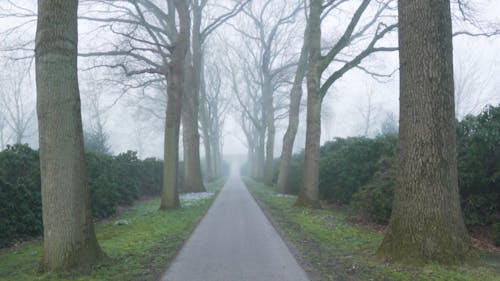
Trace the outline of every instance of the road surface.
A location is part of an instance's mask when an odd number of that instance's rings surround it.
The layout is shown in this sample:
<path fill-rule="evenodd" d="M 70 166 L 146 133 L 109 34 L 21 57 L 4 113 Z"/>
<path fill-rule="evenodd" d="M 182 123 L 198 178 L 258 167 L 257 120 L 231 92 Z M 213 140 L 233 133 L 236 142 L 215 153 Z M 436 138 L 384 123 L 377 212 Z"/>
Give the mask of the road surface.
<path fill-rule="evenodd" d="M 239 176 L 238 167 L 233 165 L 231 176 L 207 213 L 186 243 L 160 281 L 282 281 L 309 281 L 306 275 L 285 244 L 247 190 Z"/>

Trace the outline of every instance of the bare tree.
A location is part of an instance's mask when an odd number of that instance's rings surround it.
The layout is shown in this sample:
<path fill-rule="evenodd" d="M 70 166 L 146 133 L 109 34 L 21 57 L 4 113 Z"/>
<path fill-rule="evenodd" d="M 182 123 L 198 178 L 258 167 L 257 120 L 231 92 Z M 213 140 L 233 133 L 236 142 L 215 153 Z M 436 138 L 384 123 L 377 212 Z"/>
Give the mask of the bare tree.
<path fill-rule="evenodd" d="M 7 67 L 10 70 L 2 80 L 2 87 L 0 90 L 0 105 L 2 106 L 4 113 L 3 120 L 13 134 L 13 140 L 16 144 L 23 143 L 24 139 L 32 134 L 29 131 L 35 115 L 35 106 L 31 100 L 30 93 L 31 90 L 30 85 L 30 67 L 24 68 L 17 64 L 11 65 Z"/>
<path fill-rule="evenodd" d="M 167 82 L 167 106 L 165 122 L 164 173 L 164 184 L 160 209 L 168 209 L 180 207 L 178 195 L 178 156 L 181 110 L 183 97 L 185 57 L 190 45 L 191 20 L 188 3 L 181 0 L 171 0 L 164 2 L 149 0 L 136 1 L 128 0 L 115 1 L 105 0 L 90 0 L 85 2 L 93 8 L 96 2 L 100 4 L 101 10 L 91 9 L 79 18 L 81 19 L 101 23 L 101 28 L 105 28 L 117 38 L 121 40 L 118 44 L 111 42 L 105 46 L 111 45 L 114 49 L 105 51 L 80 53 L 82 57 L 108 57 L 112 60 L 99 60 L 95 67 L 104 67 L 120 69 L 127 77 L 141 76 L 146 77 L 145 81 L 140 80 L 133 88 L 138 88 L 142 86 Z"/>
<path fill-rule="evenodd" d="M 218 15 L 209 17 L 203 17 L 208 4 L 210 4 L 208 0 L 191 0 L 192 20 L 192 47 L 189 51 L 186 59 L 185 74 L 186 75 L 184 107 L 182 115 L 183 125 L 184 172 L 184 190 L 188 192 L 200 192 L 205 190 L 201 174 L 200 157 L 199 113 L 200 107 L 199 103 L 200 95 L 201 79 L 203 64 L 203 55 L 204 45 L 209 35 L 224 23 L 238 14 L 250 0 L 239 1 L 235 1 L 232 7 Z M 205 18 L 206 24 L 201 23 Z"/>
<path fill-rule="evenodd" d="M 207 175 L 209 180 L 213 180 L 221 176 L 222 154 L 221 142 L 222 136 L 222 130 L 224 123 L 224 118 L 230 107 L 231 103 L 231 99 L 225 95 L 223 91 L 222 70 L 217 63 L 213 62 L 216 58 L 212 58 L 204 68 L 202 73 L 201 88 L 200 94 L 202 103 L 200 105 L 200 123 L 203 129 L 203 140 L 205 148 L 205 154 L 207 166 Z"/>
<path fill-rule="evenodd" d="M 338 40 L 322 54 L 321 31 L 321 22 L 329 13 L 346 5 L 351 4 L 350 1 L 327 1 L 324 5 L 322 0 L 311 0 L 310 5 L 308 25 L 309 29 L 308 39 L 310 44 L 309 63 L 307 78 L 307 118 L 306 141 L 303 182 L 296 205 L 317 206 L 319 197 L 319 153 L 321 130 L 321 111 L 322 101 L 331 86 L 343 76 L 352 69 L 357 68 L 373 75 L 378 75 L 361 66 L 361 62 L 373 53 L 398 50 L 396 47 L 381 47 L 375 46 L 378 42 L 397 27 L 391 12 L 394 1 L 377 1 L 363 0 L 354 11 L 350 20 Z M 355 45 L 357 51 L 349 56 L 342 52 Z M 325 72 L 329 74 L 322 80 L 322 76 Z M 389 20 L 389 24 L 384 23 L 383 20 Z M 333 65 L 338 67 L 332 69 Z M 368 9 L 369 5 L 373 8 Z"/>
<path fill-rule="evenodd" d="M 261 171 L 256 176 L 256 180 L 263 180 L 266 184 L 271 185 L 274 173 L 274 146 L 276 130 L 275 120 L 276 109 L 275 94 L 278 89 L 283 86 L 284 82 L 289 80 L 291 75 L 291 70 L 297 63 L 296 59 L 287 50 L 295 38 L 292 31 L 297 25 L 296 16 L 302 8 L 302 1 L 282 2 L 268 1 L 264 3 L 255 3 L 244 10 L 245 15 L 250 18 L 252 29 L 248 30 L 244 30 L 238 27 L 234 27 L 242 36 L 246 38 L 246 47 L 250 56 L 252 57 L 252 63 L 254 67 L 249 69 L 255 72 L 254 76 L 259 78 L 254 81 L 258 81 L 262 98 L 263 115 L 265 126 L 260 126 L 262 136 L 267 133 L 267 137 L 260 136 L 265 142 L 265 150 L 257 150 L 257 153 L 264 153 L 264 155 L 257 155 L 257 161 L 264 159 L 263 163 L 256 165 L 261 167 Z"/>
<path fill-rule="evenodd" d="M 128 76 L 134 76 L 149 77 L 144 81 L 140 81 L 131 88 L 137 89 L 141 87 L 161 84 L 161 79 L 168 79 L 166 65 L 171 60 L 169 56 L 174 45 L 176 29 L 175 15 L 171 12 L 173 5 L 172 1 L 163 2 L 154 0 L 133 1 L 129 0 L 116 1 L 102 0 L 88 0 L 87 2 L 92 4 L 96 3 L 105 4 L 110 7 L 109 11 L 103 10 L 98 13 L 91 9 L 79 18 L 101 23 L 113 34 L 120 38 L 121 42 L 110 44 L 115 46 L 115 50 L 103 52 L 93 52 L 81 55 L 88 56 L 107 56 L 115 58 L 112 63 L 100 64 L 103 66 L 120 69 Z M 195 192 L 204 190 L 200 166 L 198 115 L 199 103 L 200 80 L 203 44 L 208 36 L 222 24 L 236 15 L 248 1 L 232 1 L 233 6 L 229 8 L 218 5 L 218 10 L 205 17 L 204 12 L 211 4 L 209 0 L 194 0 L 188 1 L 191 5 L 190 14 L 192 21 L 190 25 L 190 46 L 187 50 L 186 58 L 182 67 L 184 79 L 182 99 L 183 103 L 182 110 L 184 161 L 184 187 L 185 191 Z M 143 97 L 150 100 L 149 93 L 143 92 Z M 111 16 L 103 16 L 107 14 Z"/>
<path fill-rule="evenodd" d="M 0 150 L 4 150 L 8 142 L 9 138 L 6 134 L 6 128 L 7 126 L 6 121 L 4 115 L 2 111 L 0 111 Z"/>
<path fill-rule="evenodd" d="M 84 126 L 84 138 L 85 150 L 88 151 L 103 153 L 109 153 L 111 148 L 108 142 L 109 141 L 109 137 L 105 130 L 106 118 L 105 113 L 110 107 L 108 108 L 103 105 L 104 87 L 100 81 L 90 73 L 85 73 L 90 75 L 84 79 L 80 79 L 83 83 L 81 89 L 83 103 L 83 107 L 85 108 L 88 115 L 88 121 L 86 126 Z"/>
<path fill-rule="evenodd" d="M 398 122 L 398 120 L 393 112 L 386 112 L 385 118 L 383 120 L 381 124 L 380 134 L 382 135 L 393 134 L 398 134 L 399 127 Z"/>
<path fill-rule="evenodd" d="M 358 111 L 362 119 L 362 135 L 366 137 L 370 136 L 370 134 L 380 109 L 379 106 L 375 105 L 373 102 L 373 92 L 371 89 L 366 96 L 366 103 L 364 106 L 360 106 L 358 107 Z"/>
<path fill-rule="evenodd" d="M 227 71 L 231 79 L 231 89 L 235 96 L 239 107 L 234 110 L 238 113 L 237 119 L 240 119 L 240 125 L 245 135 L 248 149 L 250 172 L 251 176 L 256 179 L 263 179 L 264 172 L 265 150 L 265 143 L 266 121 L 264 117 L 262 102 L 262 96 L 259 90 L 261 84 L 259 79 L 252 70 L 254 66 L 247 58 L 240 56 L 238 63 L 234 61 L 227 63 L 228 67 Z M 227 56 L 237 60 L 233 56 Z M 243 67 L 235 67 L 240 64 Z"/>
<path fill-rule="evenodd" d="M 280 161 L 280 167 L 277 182 L 277 190 L 281 193 L 288 193 L 288 179 L 290 163 L 293 151 L 293 147 L 295 140 L 299 124 L 300 104 L 301 104 L 302 94 L 303 80 L 306 74 L 309 49 L 309 44 L 307 39 L 308 29 L 306 26 L 304 33 L 304 40 L 297 66 L 292 88 L 290 92 L 289 120 L 287 129 L 283 139 L 283 143 Z"/>
<path fill-rule="evenodd" d="M 455 61 L 454 82 L 455 80 L 455 111 L 456 117 L 460 119 L 469 114 L 476 112 L 482 104 L 483 106 L 486 100 L 487 101 L 491 99 L 491 95 L 488 91 L 493 91 L 489 86 L 490 83 L 493 77 L 493 72 L 489 69 L 481 72 L 479 64 L 470 57 L 468 58 L 457 58 Z"/>
<path fill-rule="evenodd" d="M 165 128 L 164 184 L 160 209 L 168 209 L 180 207 L 178 192 L 178 167 L 179 129 L 181 118 L 181 112 L 183 89 L 183 78 L 185 58 L 189 47 L 190 29 L 190 18 L 188 5 L 183 0 L 174 0 L 172 3 L 179 15 L 179 31 L 176 37 L 175 44 L 171 53 L 171 60 L 168 65 L 167 75 L 168 95 Z"/>

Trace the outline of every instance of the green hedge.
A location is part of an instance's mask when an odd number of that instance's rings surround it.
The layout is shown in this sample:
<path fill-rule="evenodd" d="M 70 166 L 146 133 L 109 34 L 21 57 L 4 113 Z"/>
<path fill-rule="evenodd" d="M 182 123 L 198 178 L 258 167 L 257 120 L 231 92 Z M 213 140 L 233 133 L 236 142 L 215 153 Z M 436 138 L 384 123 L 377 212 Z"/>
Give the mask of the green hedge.
<path fill-rule="evenodd" d="M 334 141 L 325 143 L 321 148 L 320 169 L 320 197 L 326 200 L 334 200 L 343 204 L 348 204 L 355 193 L 361 187 L 368 184 L 378 167 L 379 160 L 383 157 L 389 157 L 395 154 L 396 150 L 397 138 L 395 135 L 387 135 L 371 139 L 363 137 L 356 137 L 344 139 L 339 138 Z"/>
<path fill-rule="evenodd" d="M 24 145 L 18 145 L 14 146 L 10 146 L 0 154 L 0 247 L 5 245 L 15 238 L 23 239 L 27 237 L 39 235 L 42 231 L 41 197 L 40 192 L 40 182 L 39 157 L 37 152 Z"/>
<path fill-rule="evenodd" d="M 333 141 L 325 143 L 321 148 L 320 169 L 320 196 L 322 200 L 335 201 L 352 207 L 354 211 L 375 221 L 384 223 L 388 221 L 391 212 L 393 193 L 396 183 L 396 173 L 397 135 L 384 135 L 372 139 L 362 137 L 338 138 Z M 460 197 L 466 224 L 471 225 L 487 225 L 500 220 L 500 106 L 490 106 L 477 116 L 468 116 L 461 121 L 457 123 L 457 155 Z M 290 190 L 297 192 L 302 181 L 303 152 L 294 156 L 291 165 L 290 180 Z"/>
<path fill-rule="evenodd" d="M 41 204 L 39 159 L 38 152 L 25 145 L 13 145 L 0 153 L 0 247 L 6 246 L 15 239 L 23 239 L 41 235 L 43 231 L 42 225 Z M 123 204 L 129 204 L 143 195 L 156 195 L 160 193 L 162 185 L 163 162 L 153 158 L 139 160 L 135 152 L 130 151 L 115 156 L 96 153 L 86 153 L 87 170 L 92 206 L 92 213 L 95 219 L 107 217 L 115 213 L 118 205 Z"/>
<path fill-rule="evenodd" d="M 500 221 L 500 105 L 495 107 L 491 106 L 485 109 L 482 113 L 477 116 L 466 116 L 457 126 L 457 144 L 459 180 L 459 184 L 462 201 L 462 206 L 464 211 L 466 223 L 471 224 L 487 224 Z"/>

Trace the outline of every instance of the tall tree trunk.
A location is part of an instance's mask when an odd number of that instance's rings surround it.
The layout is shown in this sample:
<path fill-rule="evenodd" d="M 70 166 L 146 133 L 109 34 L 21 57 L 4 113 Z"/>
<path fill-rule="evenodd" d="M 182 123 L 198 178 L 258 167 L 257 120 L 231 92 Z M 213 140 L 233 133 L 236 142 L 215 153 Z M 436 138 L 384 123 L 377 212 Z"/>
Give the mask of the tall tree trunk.
<path fill-rule="evenodd" d="M 201 29 L 202 11 L 198 5 L 193 5 L 192 9 L 193 15 L 192 46 L 192 62 L 191 59 L 191 52 L 188 51 L 189 73 L 189 79 L 186 76 L 185 85 L 190 88 L 187 100 L 189 105 L 186 105 L 183 114 L 184 168 L 184 191 L 189 192 L 201 192 L 205 191 L 201 170 L 200 145 L 199 122 L 199 104 L 202 62 L 202 46 Z"/>
<path fill-rule="evenodd" d="M 247 153 L 248 165 L 247 169 L 248 175 L 253 175 L 254 167 L 255 163 L 255 150 L 253 145 L 249 145 L 248 148 Z"/>
<path fill-rule="evenodd" d="M 292 156 L 295 139 L 299 124 L 300 102 L 302 94 L 302 79 L 299 86 L 294 83 L 291 92 L 291 99 L 289 117 L 289 122 L 287 130 L 283 138 L 283 143 L 281 155 L 280 160 L 280 165 L 277 183 L 277 191 L 284 194 L 289 192 L 288 187 L 289 168 Z"/>
<path fill-rule="evenodd" d="M 179 170 L 178 166 L 179 152 L 179 142 L 181 115 L 182 99 L 182 79 L 181 74 L 177 73 L 174 71 L 170 71 L 168 77 L 167 76 L 168 89 L 165 132 L 164 151 L 164 182 L 160 208 L 162 210 L 180 208 L 180 203 L 178 193 L 179 187 L 178 176 Z M 174 69 L 174 66 L 169 69 Z"/>
<path fill-rule="evenodd" d="M 320 153 L 321 117 L 321 98 L 319 95 L 312 93 L 309 88 L 307 103 L 307 119 L 306 138 L 305 157 L 304 162 L 303 181 L 298 198 L 295 204 L 297 206 L 317 207 L 319 198 L 319 175 Z M 308 82 L 308 88 L 310 86 Z"/>
<path fill-rule="evenodd" d="M 273 99 L 273 94 L 272 87 L 269 83 L 265 90 L 265 102 L 264 106 L 266 109 L 267 137 L 266 148 L 266 153 L 264 173 L 264 184 L 270 186 L 273 184 L 274 170 L 274 153 L 275 131 L 275 127 Z"/>
<path fill-rule="evenodd" d="M 322 0 L 311 0 L 310 6 L 309 25 L 309 33 L 308 40 L 310 45 L 309 56 L 309 61 L 307 77 L 307 110 L 306 133 L 306 141 L 304 165 L 303 177 L 303 181 L 296 204 L 294 205 L 316 207 L 319 199 L 319 173 L 321 122 L 321 110 L 322 96 L 320 92 L 321 74 L 320 68 L 321 62 L 321 19 L 320 21 Z"/>
<path fill-rule="evenodd" d="M 160 206 L 161 210 L 171 209 L 180 207 L 178 192 L 179 185 L 178 180 L 179 137 L 183 89 L 183 70 L 186 54 L 189 47 L 190 31 L 190 21 L 188 4 L 182 0 L 174 0 L 174 4 L 179 16 L 179 31 L 175 45 L 171 55 L 171 60 L 168 66 L 167 85 L 168 83 L 167 94 L 167 106 L 165 127 L 164 156 L 164 175 L 163 188 Z"/>
<path fill-rule="evenodd" d="M 218 179 L 221 175 L 221 154 L 220 137 L 218 127 L 214 132 L 214 137 L 212 141 L 213 145 L 213 150 L 212 148 L 213 154 L 213 158 L 214 162 L 213 165 L 215 174 Z"/>
<path fill-rule="evenodd" d="M 200 118 L 201 128 L 203 136 L 203 140 L 205 152 L 205 158 L 207 177 L 207 181 L 213 181 L 216 177 L 214 172 L 213 159 L 212 145 L 211 141 L 209 119 L 207 107 L 205 98 L 206 96 L 206 87 L 203 70 L 201 74 L 200 87 L 200 95 L 201 99 L 200 108 Z"/>
<path fill-rule="evenodd" d="M 255 163 L 253 171 L 253 177 L 256 181 L 261 182 L 262 182 L 264 178 L 265 166 L 265 134 L 266 130 L 264 126 L 264 129 L 260 129 L 258 132 L 256 150 Z"/>
<path fill-rule="evenodd" d="M 35 51 L 36 56 L 37 107 L 39 130 L 40 158 L 44 234 L 43 245 L 44 245 L 42 266 L 45 271 L 62 270 L 94 263 L 103 255 L 96 238 L 91 217 L 91 211 L 84 153 L 80 98 L 77 71 L 77 44 L 78 40 L 77 15 L 78 0 L 39 0 L 38 5 L 38 20 Z"/>
<path fill-rule="evenodd" d="M 183 182 L 184 192 L 204 192 L 205 188 L 203 182 L 201 171 L 200 154 L 200 139 L 198 122 L 199 98 L 199 87 L 197 87 L 195 80 L 200 80 L 195 78 L 195 75 L 199 75 L 199 73 L 194 73 L 194 69 L 191 58 L 191 53 L 189 50 L 187 53 L 184 71 L 185 75 L 183 84 L 184 88 L 184 101 L 182 113 L 183 131 L 184 166 L 184 180 Z"/>
<path fill-rule="evenodd" d="M 284 194 L 289 192 L 288 187 L 289 168 L 293 150 L 293 148 L 299 124 L 300 104 L 302 96 L 302 85 L 307 67 L 307 59 L 309 48 L 309 44 L 307 39 L 308 31 L 307 26 L 304 33 L 304 40 L 295 75 L 293 85 L 291 90 L 289 116 L 288 128 L 283 138 L 283 143 L 280 161 L 280 165 L 277 183 L 277 191 Z"/>
<path fill-rule="evenodd" d="M 454 96 L 452 45 L 452 32 L 449 0 L 408 0 L 399 2 L 400 86 L 400 126 L 397 185 L 390 222 L 379 253 L 393 261 L 409 263 L 435 262 L 446 263 L 456 263 L 464 260 L 471 250 L 470 241 L 463 220 L 460 206 L 457 179 L 456 144 L 454 110 Z"/>

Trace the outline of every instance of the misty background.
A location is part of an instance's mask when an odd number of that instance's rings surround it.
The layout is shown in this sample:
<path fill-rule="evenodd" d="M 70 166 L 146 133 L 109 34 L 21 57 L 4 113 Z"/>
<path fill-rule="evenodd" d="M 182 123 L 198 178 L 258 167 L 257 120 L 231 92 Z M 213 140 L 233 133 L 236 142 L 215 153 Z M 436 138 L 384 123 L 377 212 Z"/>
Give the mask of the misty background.
<path fill-rule="evenodd" d="M 164 121 L 166 98 L 165 84 L 157 83 L 142 87 L 146 82 L 136 78 L 124 77 L 120 69 L 105 67 L 107 57 L 79 57 L 79 73 L 83 120 L 85 134 L 100 131 L 106 136 L 110 151 L 115 154 L 129 150 L 137 151 L 140 158 L 152 157 L 163 158 Z M 38 147 L 36 111 L 36 95 L 33 54 L 36 25 L 36 1 L 2 1 L 0 5 L 0 32 L 7 39 L 0 43 L 0 64 L 3 70 L 0 79 L 0 148 L 18 142 L 27 143 L 34 148 Z M 330 90 L 324 101 L 322 116 L 322 143 L 336 137 L 359 136 L 375 136 L 380 133 L 384 122 L 397 121 L 399 116 L 398 101 L 399 89 L 397 52 L 374 54 L 362 62 L 362 67 L 385 76 L 377 78 L 361 69 L 354 69 L 341 78 Z M 206 73 L 207 88 L 219 86 L 223 104 L 222 145 L 224 154 L 246 154 L 246 139 L 241 127 L 240 117 L 242 109 L 235 95 L 234 82 L 241 85 L 244 75 L 231 76 L 242 68 L 244 59 L 252 56 L 253 42 L 249 39 L 256 31 L 247 13 L 241 13 L 224 24 L 209 37 L 205 47 L 207 68 L 210 73 Z M 477 113 L 488 104 L 500 104 L 500 36 L 467 36 L 462 35 L 454 37 L 454 62 L 457 118 L 461 120 L 465 115 Z M 108 50 L 123 41 L 104 23 L 81 18 L 79 22 L 79 48 L 81 53 Z M 280 33 L 278 61 L 286 62 L 297 58 L 301 47 L 305 23 L 304 12 L 298 14 Z M 284 83 L 276 90 L 275 107 L 282 110 L 277 110 L 275 157 L 280 155 L 282 137 L 287 126 L 286 112 L 289 92 L 294 72 L 293 66 L 284 76 Z M 500 1 L 479 0 L 474 2 L 471 12 L 476 20 L 484 26 L 500 22 Z M 344 29 L 337 22 L 346 21 L 351 15 L 341 11 L 336 19 L 325 23 L 323 38 L 325 45 L 334 41 Z M 107 11 L 105 5 L 94 4 L 100 1 L 82 1 L 79 12 L 82 17 L 101 15 Z M 294 151 L 300 151 L 305 145 L 305 112 L 302 110 Z M 274 13 L 290 9 L 292 1 L 272 1 L 268 17 L 271 22 L 276 19 Z M 210 7 L 207 17 L 218 15 L 232 1 L 218 1 Z M 397 34 L 395 33 L 384 39 L 384 45 L 397 46 Z M 249 9 L 259 11 L 267 1 L 253 1 Z M 454 32 L 468 27 L 458 21 L 454 24 Z M 305 106 L 305 93 L 301 101 Z"/>

